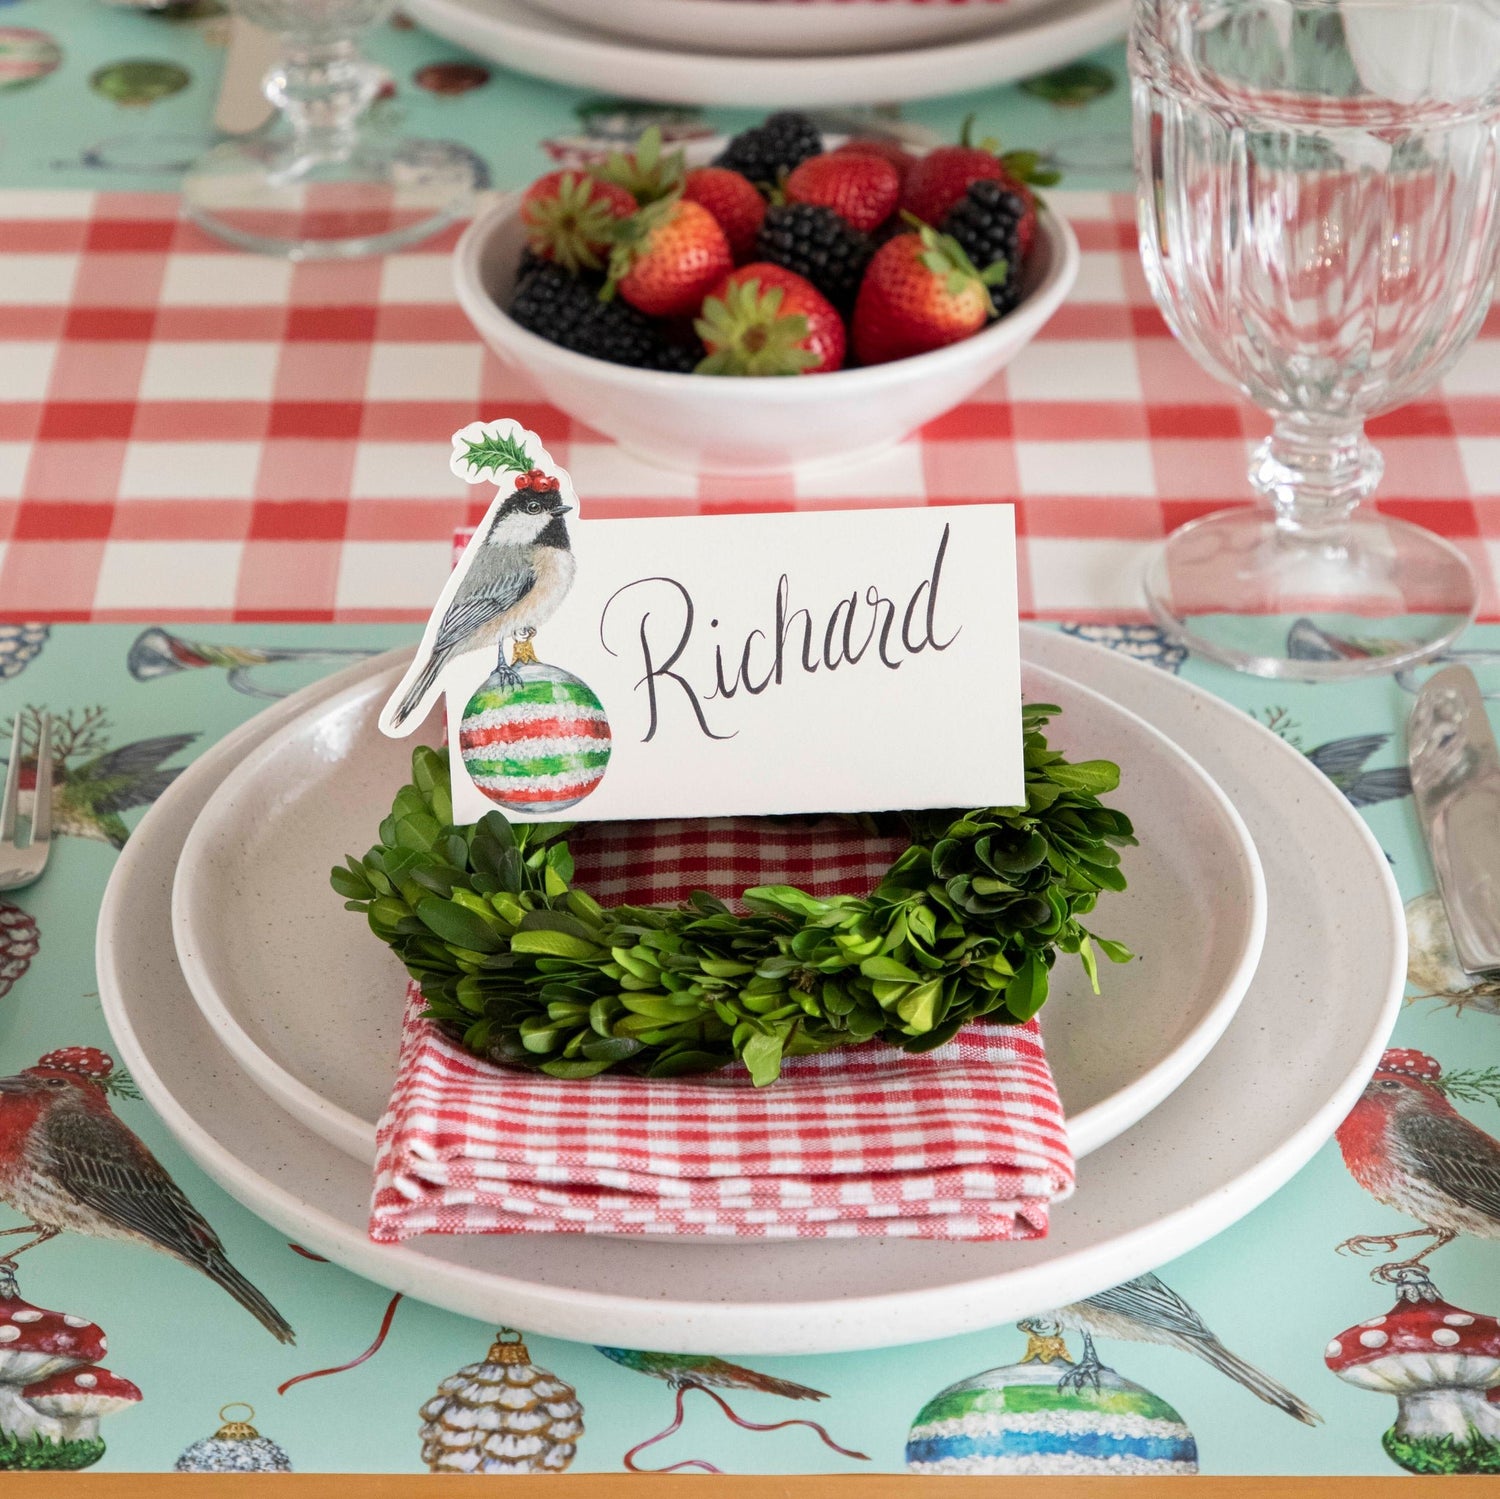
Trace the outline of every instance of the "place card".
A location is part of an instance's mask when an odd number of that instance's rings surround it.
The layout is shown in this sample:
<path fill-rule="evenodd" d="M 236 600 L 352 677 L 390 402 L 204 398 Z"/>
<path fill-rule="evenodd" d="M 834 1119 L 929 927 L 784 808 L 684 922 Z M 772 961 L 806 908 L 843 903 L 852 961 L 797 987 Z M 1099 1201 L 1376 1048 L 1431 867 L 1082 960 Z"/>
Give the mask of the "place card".
<path fill-rule="evenodd" d="M 575 486 L 531 431 L 504 420 L 472 424 L 455 435 L 451 466 L 465 481 L 495 484 L 496 496 L 437 601 L 413 664 L 381 714 L 383 732 L 408 735 L 446 698 L 455 822 L 473 822 L 495 807 L 521 819 L 605 820 L 1015 805 L 1024 800 L 1013 510 L 1003 504 L 634 519 L 581 518 Z"/>

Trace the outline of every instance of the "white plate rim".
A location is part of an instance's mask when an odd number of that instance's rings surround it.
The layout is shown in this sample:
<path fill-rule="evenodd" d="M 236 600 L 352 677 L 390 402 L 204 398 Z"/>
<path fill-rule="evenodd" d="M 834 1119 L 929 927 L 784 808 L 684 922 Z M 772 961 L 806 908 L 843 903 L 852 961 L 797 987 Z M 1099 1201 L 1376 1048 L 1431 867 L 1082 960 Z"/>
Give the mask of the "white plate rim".
<path fill-rule="evenodd" d="M 588 1342 L 606 1327 L 614 1343 L 672 1351 L 778 1355 L 851 1351 L 930 1340 L 1010 1320 L 1017 1298 L 996 1309 L 998 1281 L 1018 1282 L 1034 1310 L 1092 1293 L 1193 1249 L 1252 1210 L 1307 1163 L 1345 1115 L 1371 1074 L 1398 1015 L 1404 986 L 1405 930 L 1401 902 L 1382 850 L 1367 826 L 1342 803 L 1379 887 L 1389 932 L 1388 983 L 1356 1059 L 1313 1112 L 1280 1145 L 1203 1197 L 1108 1239 L 1036 1265 L 962 1282 L 828 1302 L 806 1301 L 751 1306 L 711 1301 L 660 1303 L 568 1287 L 560 1288 L 428 1258 L 419 1244 L 376 1246 L 359 1230 L 246 1167 L 181 1105 L 136 1035 L 126 999 L 126 977 L 116 965 L 110 937 L 146 844 L 133 838 L 120 856 L 101 907 L 95 948 L 102 1008 L 116 1046 L 163 1122 L 193 1160 L 250 1210 L 356 1273 L 466 1315 L 490 1321 L 500 1312 L 537 1333 Z M 213 781 L 207 755 L 190 766 L 158 802 L 148 819 L 190 797 L 199 780 Z M 1266 749 L 1311 774 L 1309 791 L 1320 777 L 1296 751 L 1246 718 Z M 1047 1289 L 1048 1277 L 1075 1267 L 1088 1260 L 1090 1273 L 1065 1296 Z M 255 740 L 254 726 L 241 726 L 208 753 L 232 756 Z M 1063 659 L 1104 649 L 1052 636 Z M 1114 656 L 1110 672 L 1156 674 L 1160 669 Z M 1213 698 L 1206 691 L 1162 674 L 1162 687 Z M 345 684 L 353 668 L 318 685 L 331 694 Z M 838 1312 L 827 1321 L 839 1331 L 819 1334 L 818 1310 Z M 1329 799 L 1341 799 L 1337 789 L 1324 782 Z M 327 1145 L 309 1134 L 310 1149 Z"/>
<path fill-rule="evenodd" d="M 374 670 L 375 663 L 367 663 L 344 689 L 313 702 L 270 734 L 225 773 L 200 810 L 180 852 L 173 884 L 172 931 L 179 967 L 199 1009 L 237 1063 L 274 1102 L 342 1150 L 370 1166 L 375 1162 L 377 1125 L 329 1099 L 280 1064 L 255 1041 L 224 994 L 206 950 L 215 924 L 201 871 L 215 856 L 214 840 L 224 818 L 293 733 L 369 697 L 385 676 L 398 681 L 401 663 Z M 1266 881 L 1254 840 L 1234 805 L 1198 762 L 1139 715 L 1079 683 L 1066 682 L 1067 688 L 1102 710 L 1121 716 L 1195 782 L 1224 820 L 1249 881 L 1248 927 L 1242 952 L 1215 1000 L 1172 1050 L 1125 1085 L 1066 1121 L 1075 1158 L 1082 1158 L 1129 1128 L 1176 1089 L 1216 1044 L 1233 1017 L 1252 980 L 1263 948 L 1267 915 Z M 1041 678 L 1041 692 L 1049 693 L 1059 674 L 1023 659 L 1023 668 Z"/>
<path fill-rule="evenodd" d="M 974 38 L 922 48 L 903 47 L 884 52 L 793 57 L 670 51 L 572 30 L 558 19 L 533 12 L 513 0 L 407 0 L 406 9 L 415 21 L 446 39 L 511 68 L 562 83 L 618 91 L 620 78 L 629 78 L 633 97 L 662 103 L 774 108 L 789 106 L 828 107 L 914 100 L 1000 84 L 1067 62 L 1125 33 L 1130 9 L 1129 0 L 1080 0 L 1058 16 L 1051 9 L 1018 17 L 1012 27 Z"/>

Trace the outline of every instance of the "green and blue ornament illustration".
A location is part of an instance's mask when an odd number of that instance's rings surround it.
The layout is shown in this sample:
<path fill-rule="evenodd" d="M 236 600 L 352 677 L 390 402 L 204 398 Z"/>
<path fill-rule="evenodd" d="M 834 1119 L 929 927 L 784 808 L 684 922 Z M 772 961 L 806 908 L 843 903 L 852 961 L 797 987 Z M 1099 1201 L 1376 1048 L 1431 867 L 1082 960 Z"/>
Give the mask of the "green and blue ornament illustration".
<path fill-rule="evenodd" d="M 1197 1472 L 1197 1443 L 1180 1414 L 1161 1398 L 1104 1367 L 1082 1383 L 1066 1378 L 1072 1369 L 1062 1339 L 1031 1334 L 1026 1353 L 1018 1363 L 982 1372 L 943 1389 L 923 1406 L 913 1422 L 906 1449 L 907 1468 L 913 1473 L 982 1475 L 1105 1474 L 1169 1476 Z"/>
<path fill-rule="evenodd" d="M 469 483 L 495 482 L 499 490 L 438 603 L 415 661 L 382 713 L 381 726 L 389 734 L 407 733 L 425 714 L 451 663 L 481 650 L 494 652 L 495 667 L 466 700 L 456 726 L 459 752 L 468 777 L 483 796 L 501 808 L 518 813 L 550 813 L 576 806 L 600 784 L 610 760 L 612 732 L 598 694 L 576 675 L 538 658 L 534 641 L 539 628 L 558 611 L 573 581 L 575 562 L 565 517 L 573 512 L 571 482 L 553 468 L 535 435 L 508 421 L 472 424 L 455 435 L 451 468 Z"/>

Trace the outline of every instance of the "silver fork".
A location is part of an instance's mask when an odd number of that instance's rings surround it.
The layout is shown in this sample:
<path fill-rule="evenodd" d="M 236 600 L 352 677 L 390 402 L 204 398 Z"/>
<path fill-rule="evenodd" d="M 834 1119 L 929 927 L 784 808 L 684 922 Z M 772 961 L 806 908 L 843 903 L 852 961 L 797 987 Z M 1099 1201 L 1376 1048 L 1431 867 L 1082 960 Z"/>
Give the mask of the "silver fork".
<path fill-rule="evenodd" d="M 52 767 L 50 714 L 42 713 L 38 718 L 37 769 L 27 840 L 23 845 L 17 838 L 17 827 L 23 752 L 23 728 L 20 714 L 16 719 L 3 795 L 0 799 L 0 892 L 29 886 L 43 874 L 50 851 L 52 803 L 51 791 Z"/>

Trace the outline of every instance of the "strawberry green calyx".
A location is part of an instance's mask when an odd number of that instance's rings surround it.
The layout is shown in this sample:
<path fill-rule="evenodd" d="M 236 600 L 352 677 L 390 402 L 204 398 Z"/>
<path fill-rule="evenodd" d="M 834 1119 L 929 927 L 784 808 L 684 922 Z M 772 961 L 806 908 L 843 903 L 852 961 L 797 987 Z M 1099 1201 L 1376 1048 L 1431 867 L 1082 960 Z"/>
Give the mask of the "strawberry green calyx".
<path fill-rule="evenodd" d="M 902 214 L 920 237 L 923 249 L 920 260 L 927 269 L 944 278 L 946 290 L 955 297 L 960 295 L 971 285 L 976 284 L 983 289 L 990 315 L 996 312 L 989 288 L 1004 282 L 1008 274 L 1008 263 L 1002 258 L 981 271 L 977 270 L 959 242 L 951 236 L 942 234 L 912 215 Z"/>
<path fill-rule="evenodd" d="M 696 373 L 709 375 L 758 376 L 797 375 L 821 363 L 819 354 L 804 346 L 809 333 L 809 319 L 801 313 L 783 313 L 784 292 L 779 286 L 763 289 L 757 280 L 729 285 L 723 297 L 709 297 L 693 327 L 706 346 L 714 350 L 696 366 Z"/>
<path fill-rule="evenodd" d="M 555 195 L 527 198 L 522 210 L 530 248 L 569 271 L 596 270 L 602 267 L 601 248 L 611 243 L 611 227 L 620 216 L 620 209 L 601 193 L 595 180 L 586 174 L 567 172 L 558 180 Z"/>
<path fill-rule="evenodd" d="M 599 177 L 630 192 L 643 207 L 680 192 L 686 171 L 684 155 L 681 150 L 663 154 L 661 129 L 654 125 L 643 132 L 632 152 L 612 152 L 602 168 L 596 169 Z"/>
<path fill-rule="evenodd" d="M 1061 173 L 1053 168 L 1041 166 L 1041 155 L 1033 150 L 1017 150 L 1002 152 L 1000 148 L 1001 143 L 996 137 L 987 136 L 977 141 L 973 140 L 973 130 L 977 116 L 971 112 L 965 119 L 961 128 L 959 144 L 963 147 L 985 151 L 997 158 L 1016 181 L 1032 187 L 1053 186 L 1061 180 Z"/>

